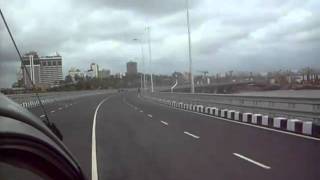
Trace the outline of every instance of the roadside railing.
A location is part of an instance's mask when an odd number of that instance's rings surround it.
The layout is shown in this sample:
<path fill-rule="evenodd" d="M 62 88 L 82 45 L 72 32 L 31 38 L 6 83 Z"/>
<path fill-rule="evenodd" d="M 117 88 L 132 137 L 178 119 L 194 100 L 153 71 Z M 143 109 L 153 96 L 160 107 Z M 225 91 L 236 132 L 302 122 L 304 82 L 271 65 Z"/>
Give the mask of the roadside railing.
<path fill-rule="evenodd" d="M 39 96 L 43 104 L 46 104 L 59 101 L 65 100 L 69 100 L 92 95 L 103 94 L 107 92 L 106 90 L 99 90 L 95 91 L 80 91 L 60 92 L 53 92 L 43 93 L 39 93 Z M 37 98 L 35 93 L 30 93 L 26 94 L 18 94 L 6 95 L 6 96 L 24 107 L 29 108 L 36 107 L 40 105 Z"/>
<path fill-rule="evenodd" d="M 320 98 L 289 97 L 280 97 L 258 96 L 251 96 L 237 95 L 227 94 L 229 95 L 221 94 L 215 94 L 197 93 L 193 94 L 187 93 L 180 93 L 158 92 L 153 93 L 146 93 L 143 95 L 173 100 L 179 102 L 194 104 L 200 104 L 206 106 L 213 106 L 221 108 L 234 109 L 243 112 L 250 112 L 264 114 L 270 116 L 277 117 L 297 118 L 306 121 L 311 121 L 317 124 L 320 124 Z"/>

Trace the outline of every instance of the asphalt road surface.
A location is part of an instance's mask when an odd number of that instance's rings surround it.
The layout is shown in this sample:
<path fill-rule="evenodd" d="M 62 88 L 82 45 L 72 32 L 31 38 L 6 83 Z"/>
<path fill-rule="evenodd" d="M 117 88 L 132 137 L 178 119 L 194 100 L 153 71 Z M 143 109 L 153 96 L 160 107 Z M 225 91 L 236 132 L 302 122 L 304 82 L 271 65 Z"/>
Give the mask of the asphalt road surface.
<path fill-rule="evenodd" d="M 92 129 L 95 129 L 96 143 L 97 170 L 99 180 L 183 180 L 208 179 L 212 180 L 233 179 L 237 180 L 244 179 L 264 179 L 269 180 L 300 179 L 316 180 L 320 179 L 320 141 L 263 129 L 223 120 L 158 104 L 138 96 L 134 93 L 116 93 L 86 97 L 74 100 L 64 101 L 46 106 L 50 118 L 64 134 L 64 142 L 79 161 L 87 177 L 91 179 L 92 149 Z M 30 110 L 41 118 L 42 113 L 38 107 Z M 96 117 L 96 127 L 92 128 L 95 115 Z"/>

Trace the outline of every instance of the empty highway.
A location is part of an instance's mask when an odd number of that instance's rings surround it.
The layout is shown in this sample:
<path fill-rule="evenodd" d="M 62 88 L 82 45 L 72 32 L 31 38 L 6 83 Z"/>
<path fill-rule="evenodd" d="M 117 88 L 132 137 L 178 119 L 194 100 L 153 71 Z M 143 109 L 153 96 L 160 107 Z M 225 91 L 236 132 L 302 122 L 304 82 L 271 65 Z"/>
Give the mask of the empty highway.
<path fill-rule="evenodd" d="M 298 179 L 320 179 L 320 141 L 302 136 L 297 136 L 233 122 L 197 113 L 172 108 L 141 97 L 137 97 L 137 93 L 109 93 L 69 100 L 46 105 L 49 117 L 58 127 L 64 136 L 64 142 L 79 161 L 88 178 L 96 173 L 98 179 L 118 180 L 123 179 L 183 180 L 206 179 L 269 179 Z M 38 107 L 30 110 L 41 119 L 43 114 Z"/>

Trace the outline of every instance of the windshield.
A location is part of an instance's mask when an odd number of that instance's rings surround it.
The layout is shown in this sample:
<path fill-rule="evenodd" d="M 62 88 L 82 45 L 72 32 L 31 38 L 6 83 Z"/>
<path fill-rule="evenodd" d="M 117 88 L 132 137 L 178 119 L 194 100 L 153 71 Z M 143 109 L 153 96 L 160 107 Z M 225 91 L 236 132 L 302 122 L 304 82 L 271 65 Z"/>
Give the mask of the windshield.
<path fill-rule="evenodd" d="M 293 179 L 319 179 L 319 168 L 320 157 L 320 0 L 271 0 L 267 1 L 251 0 L 111 0 L 107 1 L 59 0 L 5 0 L 0 2 L 2 17 L 0 21 L 0 92 L 30 112 L 46 125 L 70 150 L 88 179 Z"/>

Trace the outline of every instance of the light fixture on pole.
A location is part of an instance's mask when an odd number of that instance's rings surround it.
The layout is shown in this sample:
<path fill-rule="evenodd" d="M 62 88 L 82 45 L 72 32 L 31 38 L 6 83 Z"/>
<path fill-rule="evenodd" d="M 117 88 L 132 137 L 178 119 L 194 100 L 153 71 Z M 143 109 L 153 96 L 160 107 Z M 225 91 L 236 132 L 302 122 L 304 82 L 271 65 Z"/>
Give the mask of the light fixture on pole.
<path fill-rule="evenodd" d="M 194 81 L 192 66 L 192 56 L 191 52 L 192 54 L 191 39 L 190 25 L 189 18 L 189 2 L 190 1 L 186 0 L 186 5 L 187 17 L 187 21 L 188 37 L 189 57 L 189 69 L 191 85 L 191 93 L 194 93 L 195 92 Z"/>
<path fill-rule="evenodd" d="M 145 71 L 145 62 L 143 45 L 142 40 L 138 39 L 139 38 L 134 38 L 133 41 L 135 41 L 139 42 L 141 50 L 141 57 L 142 63 L 143 69 L 142 67 L 143 71 L 143 84 L 142 88 L 144 89 L 146 88 L 146 84 Z"/>
<path fill-rule="evenodd" d="M 148 34 L 148 38 L 149 54 L 149 59 L 150 69 L 149 67 L 150 73 L 151 89 L 152 94 L 154 92 L 153 81 L 152 67 L 151 63 L 152 59 L 151 47 L 150 32 L 150 27 L 147 27 L 146 29 Z"/>

